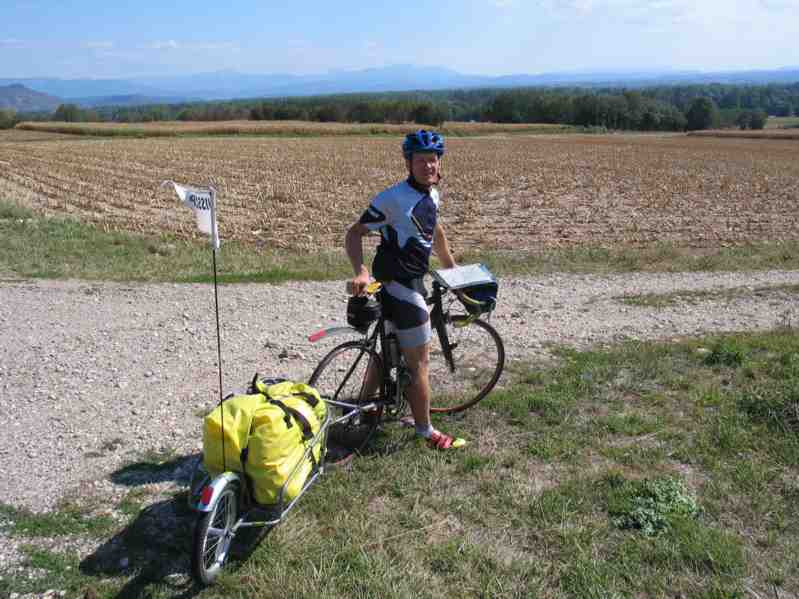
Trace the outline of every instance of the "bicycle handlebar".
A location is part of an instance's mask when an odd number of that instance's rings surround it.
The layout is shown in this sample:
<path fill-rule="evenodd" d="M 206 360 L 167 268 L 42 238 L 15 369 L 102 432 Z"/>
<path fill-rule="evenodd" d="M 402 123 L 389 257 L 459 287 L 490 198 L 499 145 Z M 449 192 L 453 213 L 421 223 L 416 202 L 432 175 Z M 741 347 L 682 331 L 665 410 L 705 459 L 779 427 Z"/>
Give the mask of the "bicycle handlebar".
<path fill-rule="evenodd" d="M 465 304 L 476 306 L 480 306 L 485 303 L 471 298 L 464 291 L 457 289 L 452 289 L 437 281 L 434 281 L 434 287 L 438 287 L 446 292 L 452 291 Z M 367 285 L 365 291 L 366 295 L 373 296 L 382 288 L 383 284 L 379 281 L 373 281 Z M 346 290 L 348 294 L 352 295 L 353 290 L 352 281 L 346 281 Z M 425 299 L 428 305 L 434 303 L 435 299 L 429 297 Z"/>
<path fill-rule="evenodd" d="M 382 283 L 378 281 L 373 281 L 367 285 L 365 291 L 367 295 L 373 295 L 377 293 L 380 289 L 382 287 Z M 346 291 L 349 295 L 353 295 L 353 288 L 352 281 L 348 280 L 345 287 Z"/>

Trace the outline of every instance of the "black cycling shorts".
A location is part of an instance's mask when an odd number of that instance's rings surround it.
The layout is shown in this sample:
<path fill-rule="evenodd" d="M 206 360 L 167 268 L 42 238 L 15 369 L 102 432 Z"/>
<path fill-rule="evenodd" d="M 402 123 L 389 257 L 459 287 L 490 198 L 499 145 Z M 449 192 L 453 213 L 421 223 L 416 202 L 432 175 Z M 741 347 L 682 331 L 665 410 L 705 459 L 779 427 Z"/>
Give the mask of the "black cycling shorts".
<path fill-rule="evenodd" d="M 420 279 L 406 282 L 394 281 L 383 283 L 383 292 L 381 300 L 387 319 L 387 332 L 392 330 L 396 333 L 400 347 L 405 348 L 411 348 L 429 343 L 432 337 L 429 313 L 425 299 L 425 291 Z"/>

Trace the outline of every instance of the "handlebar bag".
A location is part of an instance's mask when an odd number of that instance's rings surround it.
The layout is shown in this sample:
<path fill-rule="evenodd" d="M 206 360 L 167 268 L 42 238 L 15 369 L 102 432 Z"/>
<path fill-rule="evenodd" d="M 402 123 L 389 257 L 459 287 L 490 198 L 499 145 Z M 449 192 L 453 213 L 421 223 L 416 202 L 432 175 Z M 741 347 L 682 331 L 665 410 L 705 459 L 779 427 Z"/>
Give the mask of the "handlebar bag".
<path fill-rule="evenodd" d="M 494 310 L 497 302 L 498 286 L 499 285 L 495 282 L 481 284 L 468 286 L 460 289 L 463 294 L 460 299 L 467 311 L 471 314 L 477 316 L 484 313 L 488 313 Z"/>

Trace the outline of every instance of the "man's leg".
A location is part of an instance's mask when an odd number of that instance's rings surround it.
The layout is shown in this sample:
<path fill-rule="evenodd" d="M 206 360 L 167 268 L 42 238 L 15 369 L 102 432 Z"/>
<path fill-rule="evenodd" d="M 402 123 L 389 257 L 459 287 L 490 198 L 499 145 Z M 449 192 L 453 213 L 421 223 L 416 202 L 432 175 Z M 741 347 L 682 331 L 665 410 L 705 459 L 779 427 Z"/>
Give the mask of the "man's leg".
<path fill-rule="evenodd" d="M 407 393 L 407 397 L 414 417 L 416 434 L 426 438 L 429 445 L 437 449 L 446 449 L 462 447 L 467 443 L 464 439 L 452 437 L 433 428 L 430 419 L 429 353 L 430 343 L 402 350 L 407 363 L 412 373 L 412 381 Z"/>
<path fill-rule="evenodd" d="M 430 396 L 429 373 L 429 353 L 430 343 L 402 349 L 407 365 L 412 375 L 412 379 L 406 395 L 412 412 L 417 430 L 430 428 Z"/>

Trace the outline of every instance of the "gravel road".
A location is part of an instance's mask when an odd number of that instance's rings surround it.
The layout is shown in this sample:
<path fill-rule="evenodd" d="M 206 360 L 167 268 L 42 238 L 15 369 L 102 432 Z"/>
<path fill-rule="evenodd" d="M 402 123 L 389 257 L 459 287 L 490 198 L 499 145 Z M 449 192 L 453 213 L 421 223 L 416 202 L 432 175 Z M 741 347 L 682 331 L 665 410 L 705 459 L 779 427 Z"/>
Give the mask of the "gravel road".
<path fill-rule="evenodd" d="M 72 551 L 113 573 L 158 566 L 160 575 L 187 581 L 186 521 L 174 499 L 175 490 L 187 477 L 193 460 L 183 459 L 201 450 L 201 418 L 219 399 L 213 286 L 204 285 L 94 283 L 74 281 L 31 281 L 0 278 L 0 503 L 41 512 L 57 508 L 64 499 L 79 502 L 83 510 L 128 522 L 118 508 L 132 491 L 147 506 L 130 526 L 159 543 L 143 552 L 130 548 L 124 531 L 104 542 L 87 535 L 37 539 L 38 548 Z M 799 270 L 743 273 L 628 274 L 601 276 L 559 274 L 502 280 L 499 305 L 491 320 L 504 339 L 508 360 L 548 360 L 550 344 L 586 347 L 627 339 L 666 339 L 712 332 L 771 329 L 777 326 L 799 326 L 799 299 L 790 285 L 799 285 Z M 310 345 L 306 335 L 324 326 L 344 323 L 346 296 L 340 282 L 224 286 L 219 290 L 224 392 L 243 390 L 254 373 L 306 380 L 317 362 L 341 337 Z M 24 567 L 22 544 L 31 540 L 6 535 L 0 514 L 0 575 L 36 577 L 42 573 Z M 153 455 L 178 456 L 161 475 L 128 473 L 124 467 L 138 461 L 152 462 Z M 658 309 L 621 302 L 622 296 L 686 293 L 681 299 Z"/>
<path fill-rule="evenodd" d="M 108 485 L 108 474 L 152 451 L 174 451 L 181 456 L 201 449 L 200 417 L 217 401 L 218 380 L 213 287 L 207 285 L 139 284 L 5 280 L 0 283 L 0 468 L 0 502 L 39 511 L 49 510 L 82 480 Z M 491 320 L 505 340 L 508 360 L 545 358 L 550 343 L 583 347 L 627 338 L 654 339 L 721 331 L 754 330 L 799 323 L 799 299 L 785 284 L 799 284 L 799 270 L 743 273 L 627 274 L 600 276 L 558 274 L 502 281 L 500 303 Z M 345 295 L 343 282 L 231 285 L 219 289 L 224 391 L 242 390 L 255 372 L 306 380 L 315 364 L 340 337 L 312 346 L 305 337 L 321 326 L 344 322 Z M 735 288 L 733 293 L 695 297 L 665 308 L 639 307 L 620 302 L 619 296 Z"/>

